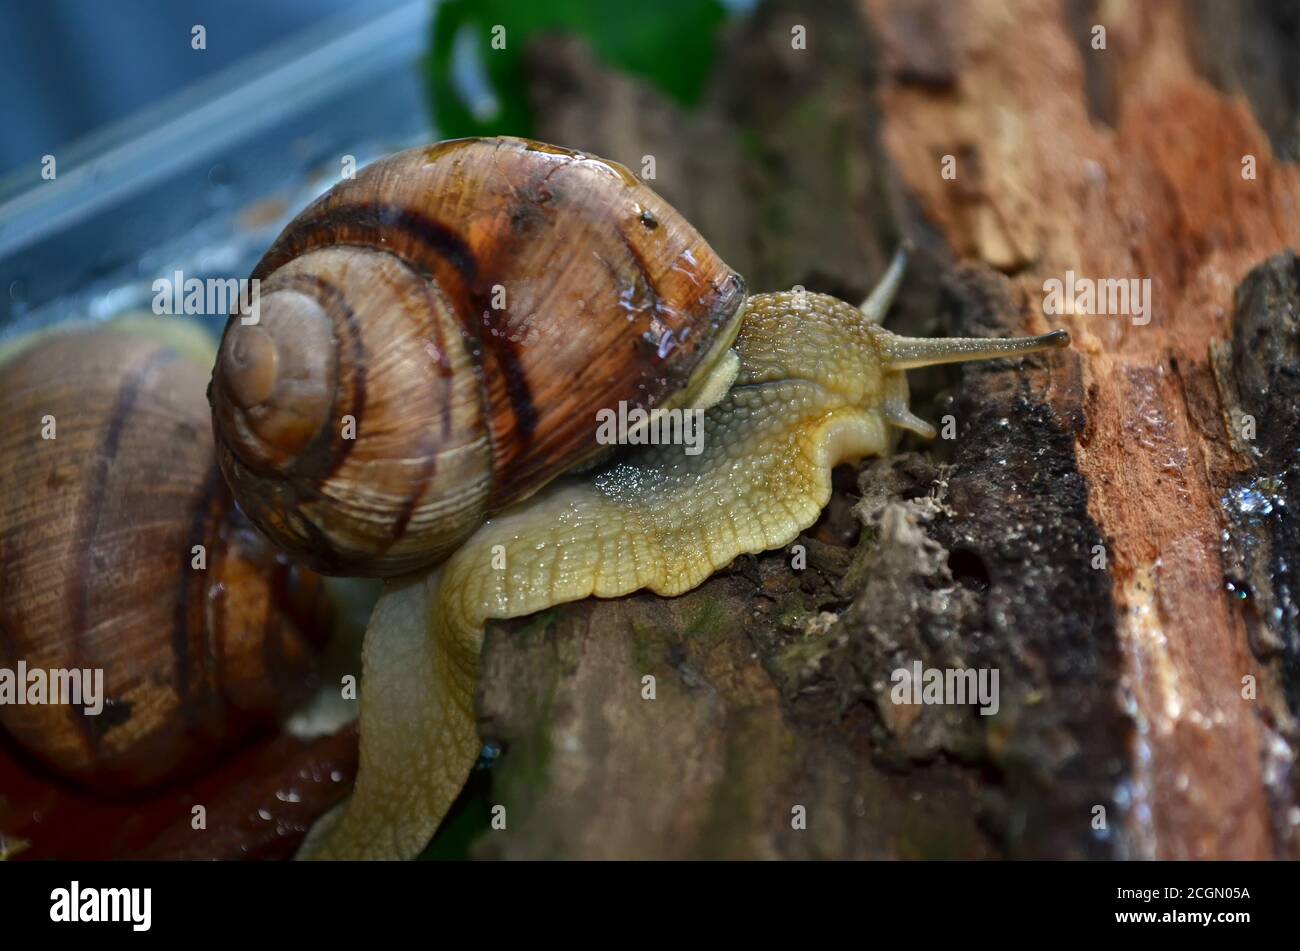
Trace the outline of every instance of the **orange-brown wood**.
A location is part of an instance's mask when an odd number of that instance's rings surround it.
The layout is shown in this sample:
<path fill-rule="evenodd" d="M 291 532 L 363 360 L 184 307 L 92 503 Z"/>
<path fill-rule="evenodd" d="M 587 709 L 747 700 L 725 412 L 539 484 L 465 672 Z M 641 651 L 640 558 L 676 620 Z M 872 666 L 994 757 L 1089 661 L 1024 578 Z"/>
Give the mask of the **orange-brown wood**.
<path fill-rule="evenodd" d="M 1219 500 L 1244 463 L 1231 452 L 1208 355 L 1211 340 L 1230 337 L 1234 290 L 1253 265 L 1300 241 L 1300 169 L 1277 159 L 1247 102 L 1214 89 L 1193 63 L 1185 6 L 1172 2 L 1101 4 L 1073 30 L 1064 4 L 1039 0 L 963 4 L 924 21 L 942 35 L 920 51 L 914 3 L 862 0 L 864 12 L 882 37 L 885 61 L 896 80 L 883 90 L 884 141 L 906 187 L 955 252 L 1008 272 L 1023 297 L 1027 329 L 1044 329 L 1044 282 L 1072 270 L 1083 278 L 1150 278 L 1153 308 L 1149 325 L 1108 316 L 1064 316 L 1081 355 L 1087 426 L 1079 442 L 1079 468 L 1089 481 L 1091 515 L 1105 534 L 1137 735 L 1129 826 L 1139 854 L 1176 858 L 1256 858 L 1276 855 L 1268 798 L 1270 750 L 1281 742 L 1272 725 L 1288 718 L 1278 692 L 1250 652 L 1240 608 L 1230 602 L 1219 552 L 1225 522 Z M 948 51 L 947 81 L 939 86 L 907 80 L 935 47 Z M 1259 700 L 1243 697 L 1243 677 L 1261 677 Z M 956 178 L 940 175 L 944 155 L 956 157 Z M 1094 24 L 1106 29 L 1106 49 L 1091 46 Z M 1257 165 L 1254 177 L 1242 174 L 1249 155 Z"/>

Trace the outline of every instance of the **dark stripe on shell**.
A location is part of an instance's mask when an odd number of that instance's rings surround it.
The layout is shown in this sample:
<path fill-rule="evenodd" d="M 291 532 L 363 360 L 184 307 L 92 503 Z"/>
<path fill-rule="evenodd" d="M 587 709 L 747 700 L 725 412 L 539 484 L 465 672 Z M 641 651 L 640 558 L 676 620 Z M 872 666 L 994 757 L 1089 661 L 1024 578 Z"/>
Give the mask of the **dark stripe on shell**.
<path fill-rule="evenodd" d="M 76 555 L 73 563 L 70 589 L 72 665 L 85 668 L 86 651 L 83 641 L 88 620 L 89 602 L 88 585 L 95 572 L 96 542 L 110 467 L 118 452 L 122 435 L 143 389 L 160 369 L 178 358 L 178 353 L 169 349 L 159 349 L 123 379 L 89 473 L 89 485 L 74 531 Z M 100 735 L 81 711 L 69 704 L 68 711 L 74 729 L 84 737 L 90 749 L 98 752 Z"/>

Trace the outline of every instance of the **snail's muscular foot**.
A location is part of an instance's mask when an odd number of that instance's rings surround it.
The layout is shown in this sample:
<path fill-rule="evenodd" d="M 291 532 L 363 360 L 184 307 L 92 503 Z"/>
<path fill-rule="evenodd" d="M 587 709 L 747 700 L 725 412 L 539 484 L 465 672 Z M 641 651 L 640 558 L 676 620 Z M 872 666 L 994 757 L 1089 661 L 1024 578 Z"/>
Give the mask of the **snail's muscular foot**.
<path fill-rule="evenodd" d="M 414 857 L 424 848 L 460 791 L 481 750 L 472 706 L 477 680 L 477 645 L 449 644 L 450 628 L 429 624 L 436 604 L 439 577 L 439 572 L 389 583 L 375 608 L 365 638 L 361 692 L 361 758 L 354 794 L 341 810 L 318 825 L 300 850 L 300 859 L 385 859 Z"/>

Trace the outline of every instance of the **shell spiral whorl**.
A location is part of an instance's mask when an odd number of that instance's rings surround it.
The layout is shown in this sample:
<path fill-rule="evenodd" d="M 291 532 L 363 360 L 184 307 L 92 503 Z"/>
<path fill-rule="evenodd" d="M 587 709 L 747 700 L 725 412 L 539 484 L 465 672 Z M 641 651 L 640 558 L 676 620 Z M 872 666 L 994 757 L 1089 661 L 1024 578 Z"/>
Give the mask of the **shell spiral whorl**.
<path fill-rule="evenodd" d="M 618 165 L 522 139 L 461 140 L 403 152 L 368 167 L 321 197 L 284 230 L 252 274 L 261 282 L 258 323 L 229 320 L 210 392 L 221 466 L 243 509 L 275 542 L 324 572 L 396 576 L 442 559 L 490 515 L 597 453 L 594 416 L 602 407 L 660 405 L 685 389 L 738 318 L 745 296 L 743 283 L 677 212 Z"/>

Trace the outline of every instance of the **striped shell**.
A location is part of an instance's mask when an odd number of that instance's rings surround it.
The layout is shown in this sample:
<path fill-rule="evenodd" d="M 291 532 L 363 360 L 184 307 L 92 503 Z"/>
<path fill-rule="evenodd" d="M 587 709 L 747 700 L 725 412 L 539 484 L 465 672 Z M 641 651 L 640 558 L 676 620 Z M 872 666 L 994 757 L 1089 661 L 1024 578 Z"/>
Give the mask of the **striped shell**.
<path fill-rule="evenodd" d="M 204 394 L 205 369 L 162 345 L 135 335 L 99 331 L 51 335 L 0 368 L 0 413 L 6 421 L 0 437 L 0 666 L 9 670 L 102 669 L 104 706 L 96 716 L 68 704 L 0 705 L 0 721 L 21 746 L 55 770 L 101 790 L 137 788 L 197 769 L 239 737 L 278 718 L 310 689 L 314 657 L 325 628 L 320 577 L 288 566 L 237 511 L 216 467 Z M 195 545 L 204 545 L 206 566 L 194 568 Z"/>
<path fill-rule="evenodd" d="M 242 508 L 276 543 L 328 574 L 397 575 L 445 558 L 488 516 L 598 453 L 595 413 L 604 408 L 663 405 L 702 369 L 744 305 L 744 284 L 677 212 L 619 165 L 517 138 L 454 141 L 392 155 L 335 186 L 290 223 L 256 267 L 261 302 L 255 325 L 231 316 L 210 391 L 221 466 Z"/>

